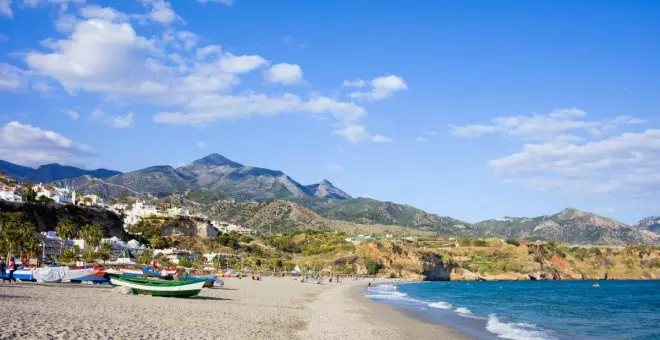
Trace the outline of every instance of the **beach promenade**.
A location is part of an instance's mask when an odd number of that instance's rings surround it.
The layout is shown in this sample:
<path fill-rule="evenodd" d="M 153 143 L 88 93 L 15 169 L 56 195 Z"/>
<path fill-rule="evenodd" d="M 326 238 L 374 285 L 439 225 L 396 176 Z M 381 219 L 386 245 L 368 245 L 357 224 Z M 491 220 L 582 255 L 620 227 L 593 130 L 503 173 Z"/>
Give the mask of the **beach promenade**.
<path fill-rule="evenodd" d="M 318 285 L 310 283 L 301 283 L 290 278 L 267 278 L 263 281 L 226 279 L 224 288 L 203 289 L 198 297 L 184 299 L 126 295 L 112 292 L 109 285 L 52 284 L 48 285 L 29 283 L 0 285 L 0 302 L 4 311 L 0 315 L 0 338 L 38 339 L 49 338 L 71 339 L 75 338 L 192 339 L 452 339 L 463 337 L 452 329 L 419 321 L 392 307 L 371 302 L 361 295 L 368 281 L 348 282 Z"/>

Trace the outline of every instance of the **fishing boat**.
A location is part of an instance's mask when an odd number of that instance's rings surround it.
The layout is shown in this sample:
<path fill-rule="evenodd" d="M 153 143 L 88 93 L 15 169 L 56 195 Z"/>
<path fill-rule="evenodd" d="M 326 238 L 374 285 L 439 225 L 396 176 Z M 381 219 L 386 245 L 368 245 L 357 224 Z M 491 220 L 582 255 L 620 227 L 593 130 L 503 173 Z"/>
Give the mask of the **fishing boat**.
<path fill-rule="evenodd" d="M 218 281 L 217 277 L 214 275 L 208 275 L 206 276 L 189 276 L 189 279 L 198 280 L 203 280 L 204 282 L 204 287 L 208 288 L 213 287 L 215 282 Z"/>
<path fill-rule="evenodd" d="M 52 267 L 47 267 L 37 268 L 33 270 L 34 279 L 41 283 L 49 283 L 70 282 L 79 278 L 95 274 L 98 270 L 91 268 L 71 268 L 67 266 L 56 266 Z"/>
<path fill-rule="evenodd" d="M 75 282 L 85 282 L 100 283 L 104 283 L 109 282 L 109 278 L 108 273 L 105 268 L 101 267 L 95 267 L 96 273 L 95 273 L 88 275 L 75 278 L 70 281 Z"/>
<path fill-rule="evenodd" d="M 20 268 L 15 271 L 14 270 L 13 278 L 17 280 L 24 281 L 35 281 L 34 272 L 33 274 L 34 270 L 33 268 Z M 6 270 L 6 271 L 3 276 L 5 280 L 9 278 L 9 270 Z"/>
<path fill-rule="evenodd" d="M 140 294 L 156 296 L 175 297 L 189 297 L 198 295 L 206 281 L 198 280 L 164 280 L 156 278 L 141 278 L 121 275 L 117 277 L 111 277 L 111 282 L 113 286 L 122 286 L 130 288 L 136 293 Z"/>

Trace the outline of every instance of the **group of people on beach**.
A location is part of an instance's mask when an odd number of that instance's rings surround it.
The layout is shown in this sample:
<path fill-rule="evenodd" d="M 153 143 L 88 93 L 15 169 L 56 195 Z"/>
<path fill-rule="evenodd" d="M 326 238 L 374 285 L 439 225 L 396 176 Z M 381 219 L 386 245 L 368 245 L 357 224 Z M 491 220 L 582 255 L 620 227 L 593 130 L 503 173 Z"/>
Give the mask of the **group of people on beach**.
<path fill-rule="evenodd" d="M 10 263 L 6 264 L 4 259 L 0 259 L 0 276 L 2 277 L 2 281 L 3 283 L 7 280 L 11 283 L 12 282 L 17 282 L 15 278 L 14 277 L 14 273 L 16 270 L 16 264 L 13 258 L 10 258 L 9 262 Z M 6 279 L 5 278 L 5 273 L 8 273 L 8 279 Z"/>

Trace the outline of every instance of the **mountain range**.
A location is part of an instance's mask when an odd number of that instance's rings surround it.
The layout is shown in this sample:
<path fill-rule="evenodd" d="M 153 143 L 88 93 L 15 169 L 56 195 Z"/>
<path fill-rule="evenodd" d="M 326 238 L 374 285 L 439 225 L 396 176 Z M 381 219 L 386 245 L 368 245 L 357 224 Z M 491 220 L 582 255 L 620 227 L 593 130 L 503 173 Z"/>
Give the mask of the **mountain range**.
<path fill-rule="evenodd" d="M 259 230 L 273 226 L 276 231 L 295 230 L 312 226 L 323 226 L 339 230 L 335 221 L 346 221 L 353 225 L 405 226 L 410 230 L 465 237 L 492 237 L 535 240 L 553 240 L 570 243 L 593 244 L 660 244 L 660 218 L 650 217 L 633 226 L 572 208 L 556 214 L 529 218 L 519 217 L 508 217 L 470 223 L 446 216 L 432 214 L 408 205 L 365 198 L 354 198 L 325 179 L 317 184 L 302 185 L 281 171 L 243 165 L 215 153 L 178 168 L 167 165 L 154 166 L 125 173 L 102 169 L 91 171 L 53 164 L 33 169 L 6 162 L 0 163 L 0 169 L 20 179 L 45 178 L 49 175 L 57 185 L 71 188 L 84 193 L 101 193 L 107 200 L 131 196 L 161 198 L 176 195 L 206 207 L 211 216 L 236 223 L 258 224 Z M 43 176 L 32 175 L 36 172 Z"/>
<path fill-rule="evenodd" d="M 57 164 L 50 164 L 42 165 L 35 169 L 0 160 L 0 171 L 7 175 L 23 181 L 28 181 L 37 183 L 48 183 L 60 180 L 74 178 L 86 175 L 97 178 L 105 178 L 121 174 L 121 172 L 102 168 L 94 170 L 86 170 L 76 167 Z"/>

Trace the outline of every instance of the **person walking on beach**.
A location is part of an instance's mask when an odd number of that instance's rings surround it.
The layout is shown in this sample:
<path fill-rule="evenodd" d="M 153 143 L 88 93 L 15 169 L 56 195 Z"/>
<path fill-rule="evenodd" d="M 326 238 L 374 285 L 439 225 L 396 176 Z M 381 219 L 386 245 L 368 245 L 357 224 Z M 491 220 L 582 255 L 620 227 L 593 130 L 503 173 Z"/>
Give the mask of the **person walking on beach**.
<path fill-rule="evenodd" d="M 11 284 L 12 280 L 14 282 L 16 282 L 16 280 L 13 276 L 16 269 L 16 265 L 14 259 L 10 257 L 8 269 L 9 273 L 8 279 Z"/>

